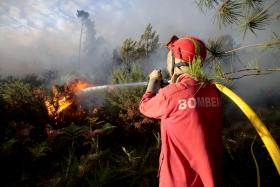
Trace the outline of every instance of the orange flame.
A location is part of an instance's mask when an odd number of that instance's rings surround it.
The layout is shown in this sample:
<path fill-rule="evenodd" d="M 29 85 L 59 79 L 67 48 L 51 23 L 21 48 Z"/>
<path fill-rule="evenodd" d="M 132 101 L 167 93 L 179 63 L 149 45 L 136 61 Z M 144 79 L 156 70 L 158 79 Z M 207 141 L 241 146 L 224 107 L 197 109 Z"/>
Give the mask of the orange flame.
<path fill-rule="evenodd" d="M 93 86 L 93 84 L 91 84 L 83 80 L 73 80 L 65 85 L 64 87 L 64 91 L 62 92 L 58 91 L 57 87 L 53 87 L 52 90 L 53 98 L 45 100 L 45 105 L 48 111 L 49 116 L 57 118 L 58 115 L 63 111 L 73 104 L 74 100 L 73 98 L 74 94 L 85 88 Z"/>
<path fill-rule="evenodd" d="M 74 80 L 72 81 L 67 84 L 66 83 L 65 89 L 68 91 L 66 92 L 76 93 L 82 90 L 83 89 L 93 86 L 94 86 L 94 85 L 83 80 Z"/>

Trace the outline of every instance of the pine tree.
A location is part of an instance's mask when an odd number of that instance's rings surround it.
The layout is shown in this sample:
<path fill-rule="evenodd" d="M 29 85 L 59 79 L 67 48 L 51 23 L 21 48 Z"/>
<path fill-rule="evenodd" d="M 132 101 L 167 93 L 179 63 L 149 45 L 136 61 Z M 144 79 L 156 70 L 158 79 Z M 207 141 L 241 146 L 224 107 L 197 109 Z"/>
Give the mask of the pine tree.
<path fill-rule="evenodd" d="M 280 35 L 279 30 L 272 32 L 270 38 L 260 43 L 246 44 L 235 45 L 230 35 L 221 36 L 216 38 L 210 38 L 207 47 L 210 53 L 206 62 L 211 64 L 209 69 L 215 72 L 215 76 L 218 81 L 224 80 L 231 81 L 248 76 L 255 76 L 269 74 L 276 71 L 280 71 L 279 64 L 272 64 L 271 62 L 273 54 L 279 57 Z M 240 31 L 244 39 L 250 34 L 255 35 L 257 40 L 257 32 L 270 30 L 269 26 L 273 24 L 273 19 L 278 19 L 279 15 L 279 10 L 274 10 L 277 0 L 195 0 L 196 3 L 202 11 L 209 10 L 216 12 L 215 19 L 219 24 L 219 28 L 231 26 L 231 28 Z M 240 168 L 230 167 L 230 165 L 234 166 L 237 163 L 241 165 L 242 159 L 237 158 L 239 154 L 245 154 L 241 147 L 247 146 L 239 135 L 242 130 L 236 128 L 237 122 L 227 122 L 228 126 L 226 127 L 223 135 L 224 145 L 226 149 L 224 156 L 224 168 L 229 167 L 223 174 L 223 182 L 225 186 L 231 185 L 238 186 L 251 186 L 247 177 L 249 176 L 247 172 L 250 165 L 244 162 L 244 167 Z M 250 135 L 251 132 L 246 132 L 247 142 L 252 142 L 251 147 L 251 154 L 255 162 L 256 170 L 257 185 L 271 186 L 270 182 L 279 178 L 279 174 L 273 171 L 269 166 L 273 163 L 266 163 L 262 162 L 269 156 L 262 152 L 258 152 L 258 158 L 254 157 L 253 146 L 256 136 Z M 238 56 L 238 52 L 244 49 L 261 49 L 254 51 L 258 54 L 251 55 L 251 51 L 247 50 L 244 56 Z M 263 56 L 267 58 L 263 67 L 259 66 L 258 61 Z M 230 116 L 223 119 L 232 118 L 232 109 L 228 115 L 224 110 L 224 116 Z M 262 96 L 257 98 L 258 100 L 269 99 L 262 92 Z M 261 167 L 260 172 L 257 160 L 262 160 Z M 271 133 L 277 131 L 276 127 L 270 128 Z M 253 95 L 254 94 L 248 85 L 247 91 Z M 245 170 L 244 174 L 238 173 L 239 170 Z M 278 135 L 274 134 L 274 138 L 279 139 Z M 253 58 L 255 64 L 250 64 Z M 237 134 L 233 139 L 232 134 Z M 272 179 L 268 181 L 264 178 Z M 241 64 L 242 60 L 246 63 Z M 265 110 L 269 110 L 267 106 Z M 246 178 L 242 178 L 243 174 Z M 269 83 L 272 88 L 272 83 Z M 259 85 L 262 90 L 261 85 Z M 267 125 L 272 125 L 268 123 Z M 261 175 L 263 179 L 261 180 Z"/>
<path fill-rule="evenodd" d="M 120 56 L 123 63 L 124 64 L 127 66 L 135 60 L 137 59 L 137 41 L 132 40 L 132 38 L 127 38 L 123 43 L 123 44 L 120 51 Z"/>
<path fill-rule="evenodd" d="M 120 53 L 121 62 L 129 69 L 129 65 L 137 61 L 139 62 L 147 57 L 159 47 L 159 35 L 153 29 L 151 24 L 148 24 L 145 29 L 139 40 L 140 41 L 136 41 L 131 38 L 129 38 L 125 39 L 121 48 Z"/>
<path fill-rule="evenodd" d="M 233 25 L 234 24 L 238 26 L 241 25 L 242 32 L 246 35 L 248 31 L 256 35 L 256 30 L 265 30 L 266 26 L 269 25 L 271 20 L 275 18 L 277 19 L 277 12 L 273 12 L 272 8 L 277 2 L 277 0 L 263 1 L 265 0 L 195 0 L 198 7 L 202 10 L 210 10 L 215 9 L 216 13 L 216 17 L 220 25 L 220 27 L 223 26 Z"/>
<path fill-rule="evenodd" d="M 114 84 L 131 82 L 144 81 L 147 77 L 144 72 L 141 68 L 145 59 L 151 55 L 154 51 L 158 49 L 159 45 L 159 37 L 157 33 L 153 29 L 151 24 L 148 24 L 145 29 L 143 33 L 140 37 L 139 41 L 136 41 L 131 38 L 124 40 L 123 44 L 120 50 L 120 60 L 121 64 L 113 69 L 111 82 Z M 144 86 L 139 88 L 114 90 L 108 94 L 107 101 L 108 106 L 116 108 L 116 110 L 120 111 L 118 117 L 122 120 L 124 124 L 136 127 L 140 124 L 150 123 L 150 121 L 142 117 L 138 109 L 138 104 L 140 99 L 144 92 Z M 115 61 L 119 58 L 115 51 L 113 56 Z"/>
<path fill-rule="evenodd" d="M 215 17 L 219 24 L 219 28 L 230 26 L 243 33 L 243 39 L 250 33 L 257 37 L 257 31 L 267 30 L 269 25 L 273 24 L 273 19 L 277 19 L 277 11 L 275 12 L 273 8 L 278 0 L 263 1 L 265 0 L 195 0 L 196 4 L 202 11 L 213 10 L 216 12 Z M 279 35 L 280 35 L 279 31 L 274 31 L 269 39 L 260 43 L 254 44 L 246 44 L 236 45 L 233 43 L 227 43 L 230 36 L 226 35 L 219 37 L 209 39 L 207 46 L 209 53 L 206 63 L 210 63 L 213 70 L 217 73 L 216 78 L 224 80 L 232 80 L 241 78 L 246 76 L 266 74 L 280 70 L 277 67 L 262 69 L 257 65 L 253 67 L 248 61 L 244 64 L 243 69 L 233 69 L 229 72 L 223 72 L 227 69 L 222 65 L 226 63 L 228 67 L 230 63 L 238 59 L 237 52 L 244 49 L 251 48 L 274 49 L 279 51 L 280 39 Z"/>
<path fill-rule="evenodd" d="M 145 29 L 144 33 L 141 35 L 139 43 L 138 42 L 139 47 L 139 51 L 143 52 L 143 55 L 146 57 L 155 50 L 159 47 L 159 36 L 156 32 L 155 30 L 154 32 L 151 24 L 148 24 Z"/>

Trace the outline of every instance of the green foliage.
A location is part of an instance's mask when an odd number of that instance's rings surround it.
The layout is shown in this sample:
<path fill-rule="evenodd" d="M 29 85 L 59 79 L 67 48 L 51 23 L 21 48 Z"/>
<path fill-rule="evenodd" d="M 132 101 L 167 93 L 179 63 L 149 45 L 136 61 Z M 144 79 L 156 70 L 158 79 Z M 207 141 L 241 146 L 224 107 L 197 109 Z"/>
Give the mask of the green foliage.
<path fill-rule="evenodd" d="M 245 0 L 245 4 L 252 8 L 254 8 L 262 6 L 264 2 L 264 0 Z"/>
<path fill-rule="evenodd" d="M 202 59 L 199 57 L 193 59 L 192 63 L 190 63 L 188 67 L 185 67 L 186 69 L 182 71 L 184 71 L 194 79 L 195 79 L 202 83 L 206 83 L 209 82 L 209 78 L 205 73 L 203 67 Z M 184 67 L 180 67 L 183 68 L 184 68 Z"/>
<path fill-rule="evenodd" d="M 108 95 L 107 100 L 107 104 L 106 104 L 108 108 L 112 108 L 109 110 L 114 110 L 118 113 L 119 113 L 118 117 L 120 117 L 124 123 L 125 124 L 131 126 L 138 126 L 142 123 L 144 119 L 140 113 L 138 109 L 138 106 L 145 89 L 144 87 L 136 87 L 132 88 L 127 88 L 112 90 Z M 131 71 L 126 71 L 128 70 L 123 67 L 117 68 L 113 70 L 112 83 L 117 84 L 133 82 L 140 82 L 145 80 L 146 78 L 144 75 L 143 71 L 140 69 L 138 65 L 132 65 Z"/>
<path fill-rule="evenodd" d="M 234 73 L 232 74 L 228 74 L 225 72 L 229 71 L 233 71 L 235 64 L 234 64 L 238 59 L 239 61 L 237 54 L 234 52 L 229 52 L 231 49 L 235 47 L 235 44 L 233 38 L 229 35 L 223 35 L 218 37 L 210 38 L 209 39 L 206 45 L 208 50 L 208 54 L 207 59 L 203 62 L 204 66 L 205 76 L 209 78 L 208 79 L 226 83 L 230 83 L 232 81 L 232 77 L 234 77 Z"/>
<path fill-rule="evenodd" d="M 43 142 L 39 142 L 41 143 L 36 144 L 29 148 L 29 150 L 35 158 L 39 157 L 46 156 L 46 152 L 49 151 L 49 147 L 47 142 L 45 141 Z"/>
<path fill-rule="evenodd" d="M 261 48 L 260 52 L 264 52 L 264 50 L 269 50 L 276 53 L 278 52 L 279 44 L 280 44 L 278 34 L 274 33 L 268 40 L 262 43 L 256 44 L 252 44 L 240 46 L 236 46 L 231 36 L 229 35 L 223 35 L 219 37 L 215 38 L 210 38 L 207 44 L 208 54 L 207 58 L 204 63 L 209 67 L 206 68 L 209 74 L 216 74 L 216 78 L 222 80 L 231 81 L 235 79 L 239 79 L 246 76 L 251 76 L 255 75 L 268 74 L 272 72 L 279 71 L 279 68 L 274 67 L 264 70 L 254 63 L 254 66 L 251 66 L 252 59 L 247 55 L 248 58 L 246 63 L 242 62 L 243 60 L 238 57 L 238 51 L 249 48 Z M 240 69 L 240 63 L 243 67 L 243 69 Z"/>
<path fill-rule="evenodd" d="M 241 18 L 242 16 L 241 12 L 240 10 L 242 6 L 242 3 L 237 1 L 225 1 L 219 6 L 217 14 L 218 14 L 217 16 L 220 26 L 223 25 L 237 23 L 240 16 Z"/>
<path fill-rule="evenodd" d="M 252 126 L 244 116 L 238 113 L 238 109 L 231 104 L 225 108 L 224 115 L 224 126 L 223 133 L 224 153 L 223 166 L 224 170 L 223 175 L 223 186 L 256 186 L 259 181 L 258 177 L 262 178 L 260 179 L 261 186 L 274 186 L 273 182 L 277 181 L 279 176 L 268 153 L 261 140 L 257 135 L 255 130 Z M 264 122 L 273 116 L 280 116 L 274 112 L 278 109 L 269 109 L 269 107 L 265 107 L 265 109 L 262 105 L 255 108 L 258 113 L 262 118 Z M 275 120 L 265 123 L 275 139 L 279 143 L 279 133 L 280 127 L 275 124 L 279 124 L 279 120 Z M 254 157 L 252 154 L 252 145 L 254 142 L 254 151 L 253 149 Z M 257 172 L 257 177 L 255 176 L 259 166 L 260 177 L 258 173 Z M 270 181 L 265 179 L 270 178 Z M 270 176 L 264 177 L 268 174 Z M 257 165 L 255 163 L 257 160 Z M 255 181 L 258 179 L 258 182 Z"/>
<path fill-rule="evenodd" d="M 70 126 L 67 127 L 63 129 L 63 133 L 64 132 L 62 136 L 61 137 L 64 141 L 69 142 L 71 142 L 71 144 L 73 147 L 76 142 L 77 144 L 77 142 L 82 136 L 83 130 L 84 132 L 84 127 L 82 127 L 78 126 L 73 123 L 71 123 Z"/>
<path fill-rule="evenodd" d="M 144 32 L 141 36 L 139 41 L 135 41 L 131 38 L 129 38 L 125 39 L 120 50 L 120 57 L 121 61 L 125 66 L 125 67 L 129 69 L 131 64 L 137 62 L 135 61 L 143 60 L 143 58 L 147 57 L 154 51 L 159 47 L 159 36 L 153 29 L 151 24 L 148 24 L 144 31 Z M 116 53 L 114 56 L 116 57 Z"/>
<path fill-rule="evenodd" d="M 30 85 L 33 87 L 38 87 L 42 86 L 43 83 L 44 85 L 45 81 L 45 80 L 41 78 L 37 77 L 39 76 L 35 74 L 29 74 L 31 75 L 27 75 L 21 79 L 22 82 Z"/>
<path fill-rule="evenodd" d="M 244 31 L 244 37 L 246 33 L 249 30 L 254 34 L 256 35 L 255 31 L 258 30 L 264 30 L 266 25 L 268 24 L 268 21 L 270 21 L 270 18 L 267 11 L 259 8 L 255 9 L 250 13 L 246 16 L 244 20 L 242 20 L 241 25 L 241 26 Z"/>
<path fill-rule="evenodd" d="M 13 82 L 3 83 L 0 85 L 1 87 L 1 92 L 0 92 L 2 100 L 8 105 L 10 105 L 7 107 L 13 108 L 20 107 L 25 104 L 31 102 L 33 98 L 32 99 L 33 94 L 31 88 L 29 84 L 26 84 L 21 81 L 15 81 Z"/>
<path fill-rule="evenodd" d="M 139 50 L 142 51 L 143 51 L 144 56 L 148 56 L 151 53 L 156 49 L 159 47 L 159 36 L 156 32 L 155 30 L 154 32 L 151 24 L 148 24 L 145 29 L 144 33 L 141 35 L 139 43 Z"/>
<path fill-rule="evenodd" d="M 223 69 L 219 63 L 217 63 L 214 65 L 214 69 L 216 77 L 219 78 L 224 76 L 224 72 Z"/>
<path fill-rule="evenodd" d="M 212 8 L 216 5 L 218 4 L 218 0 L 195 0 L 195 2 L 200 9 L 211 8 Z"/>
<path fill-rule="evenodd" d="M 133 150 L 129 151 L 131 155 L 128 159 L 127 153 L 118 151 L 114 152 L 115 155 L 108 155 L 108 153 L 103 154 L 103 160 L 100 156 L 97 160 L 102 161 L 106 158 L 106 162 L 100 162 L 103 164 L 97 165 L 93 164 L 88 172 L 85 176 L 86 180 L 83 181 L 83 186 L 134 186 L 138 187 L 143 186 L 157 186 L 157 177 L 156 179 L 157 167 L 153 161 L 158 159 L 158 149 L 155 148 L 154 143 L 148 148 L 144 146 L 139 150 Z M 86 165 L 81 165 L 81 168 L 86 168 Z"/>
<path fill-rule="evenodd" d="M 3 107 L 6 110 L 2 111 L 7 114 L 12 116 L 13 114 L 13 119 L 15 120 L 19 120 L 30 117 L 32 115 L 42 115 L 42 113 L 46 111 L 44 104 L 43 96 L 39 90 L 32 89 L 32 87 L 28 84 L 18 80 L 14 80 L 16 81 L 0 82 L 0 103 L 2 103 Z M 24 115 L 19 115 L 22 114 Z"/>
<path fill-rule="evenodd" d="M 123 43 L 123 44 L 121 48 L 120 54 L 122 62 L 126 65 L 128 65 L 132 62 L 138 58 L 138 54 L 136 54 L 137 50 L 137 42 L 132 40 L 133 39 L 130 38 L 126 39 Z"/>
<path fill-rule="evenodd" d="M 272 17 L 268 12 L 271 7 L 278 1 L 274 0 L 268 1 L 269 5 L 264 8 L 265 4 L 263 0 L 222 0 L 218 1 L 214 0 L 196 0 L 195 2 L 200 9 L 209 9 L 216 8 L 216 16 L 220 26 L 223 25 L 225 26 L 235 24 L 239 26 L 240 24 L 244 37 L 249 29 L 254 35 L 257 30 L 264 30 L 266 25 L 268 25 Z"/>
<path fill-rule="evenodd" d="M 52 183 L 48 184 L 50 186 L 57 187 L 61 186 L 70 187 L 79 185 L 77 183 L 77 182 L 79 179 L 79 164 L 78 159 L 77 159 L 73 148 L 68 150 L 68 155 L 66 156 L 64 156 L 64 158 L 61 164 L 60 165 L 60 171 L 57 175 L 51 182 Z"/>
<path fill-rule="evenodd" d="M 206 73 L 209 78 L 209 79 L 213 79 L 219 81 L 226 81 L 230 80 L 230 76 L 225 76 L 226 67 L 232 67 L 233 66 L 231 62 L 236 59 L 236 54 L 234 53 L 228 53 L 226 52 L 234 47 L 234 43 L 232 37 L 228 35 L 224 35 L 216 38 L 210 38 L 207 43 L 208 53 L 208 57 L 205 61 L 204 63 L 207 67 L 205 71 L 207 70 L 207 73 Z"/>
<path fill-rule="evenodd" d="M 0 112 L 1 116 L 0 135 L 0 152 L 1 178 L 1 185 L 6 186 L 66 186 L 70 187 L 79 186 L 137 186 L 158 186 L 157 172 L 160 143 L 159 127 L 158 122 L 144 117 L 138 110 L 139 102 L 145 90 L 145 87 L 110 90 L 106 98 L 106 104 L 102 106 L 84 109 L 73 104 L 69 110 L 65 111 L 59 120 L 49 118 L 43 101 L 48 95 L 40 87 L 54 79 L 51 71 L 44 80 L 32 75 L 21 80 L 12 77 L 0 80 Z M 253 186 L 255 182 L 255 167 L 250 154 L 249 146 L 255 136 L 255 132 L 246 119 L 237 119 L 238 112 L 233 109 L 226 114 L 225 118 L 224 139 L 225 156 L 224 161 L 224 186 Z M 141 61 L 158 48 L 158 36 L 149 24 L 138 42 L 127 38 L 121 54 L 115 54 L 116 60 L 120 60 L 124 63 L 113 70 L 111 82 L 115 84 L 144 81 L 147 77 L 141 68 Z M 275 169 L 261 142 L 257 139 L 254 147 L 255 155 L 261 170 L 261 175 L 270 180 L 262 180 L 263 186 L 271 186 L 279 177 L 277 173 L 272 173 Z M 211 52 L 210 59 L 220 61 L 228 56 L 224 53 L 233 47 L 233 41 L 225 36 L 208 42 L 208 47 Z M 265 108 L 260 111 L 264 122 L 268 123 L 273 136 L 279 142 L 280 129 L 279 128 L 280 116 L 278 108 Z M 204 70 L 198 57 L 189 68 L 189 73 L 203 82 L 207 81 L 212 78 Z M 222 63 L 215 63 L 214 70 L 219 77 L 224 76 Z M 205 1 L 214 5 L 219 1 Z"/>
<path fill-rule="evenodd" d="M 8 154 L 12 152 L 14 144 L 18 141 L 14 138 L 12 138 L 6 141 L 1 144 L 1 149 L 0 149 L 1 151 L 0 152 L 3 153 L 8 153 Z"/>
<path fill-rule="evenodd" d="M 112 106 L 116 106 L 119 108 L 124 109 L 126 108 L 122 105 L 127 101 L 132 100 L 131 102 L 137 104 L 139 103 L 140 98 L 144 92 L 144 88 L 132 88 L 134 89 L 125 88 L 123 89 L 113 90 L 108 98 Z M 112 83 L 115 84 L 144 81 L 145 77 L 143 72 L 139 67 L 138 65 L 133 65 L 131 71 L 128 72 L 127 70 L 122 67 L 121 68 L 117 68 L 113 70 Z"/>
<path fill-rule="evenodd" d="M 120 53 L 120 57 L 125 66 L 120 66 L 113 69 L 111 82 L 114 84 L 119 84 L 124 83 L 144 81 L 146 77 L 143 71 L 140 67 L 136 62 L 143 60 L 159 47 L 159 37 L 153 29 L 151 25 L 152 24 L 148 24 L 144 32 L 141 36 L 139 41 L 135 41 L 130 38 L 126 39 L 123 43 Z M 127 112 L 132 113 L 137 113 L 137 119 L 139 118 L 140 114 L 138 110 L 138 104 L 142 95 L 144 92 L 144 88 L 134 88 L 132 89 L 128 89 L 114 90 L 109 94 L 108 99 L 108 106 L 116 107 L 116 110 L 122 110 L 121 115 Z M 133 114 L 131 117 L 135 117 Z"/>
<path fill-rule="evenodd" d="M 111 82 L 114 84 L 124 83 L 135 82 L 144 81 L 145 79 L 144 72 L 140 69 L 139 65 L 133 64 L 132 64 L 130 69 L 128 69 L 125 67 L 114 68 L 112 74 L 112 78 Z"/>
<path fill-rule="evenodd" d="M 229 54 L 225 53 L 227 51 L 233 48 L 234 47 L 234 43 L 232 37 L 228 35 L 224 35 L 214 38 L 209 38 L 208 42 L 207 43 L 207 47 L 209 54 L 208 53 L 208 58 L 205 63 L 209 63 L 218 61 L 222 61 L 231 55 L 234 55 L 234 53 Z"/>

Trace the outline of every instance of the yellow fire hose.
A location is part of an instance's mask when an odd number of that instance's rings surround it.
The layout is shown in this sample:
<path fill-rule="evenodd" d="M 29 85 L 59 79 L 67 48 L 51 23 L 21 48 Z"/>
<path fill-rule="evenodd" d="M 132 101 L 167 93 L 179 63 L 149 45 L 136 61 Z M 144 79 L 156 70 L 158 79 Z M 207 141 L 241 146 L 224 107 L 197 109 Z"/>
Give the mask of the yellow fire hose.
<path fill-rule="evenodd" d="M 223 93 L 231 99 L 242 111 L 245 114 L 252 124 L 261 138 L 271 157 L 277 170 L 279 175 L 280 175 L 280 150 L 277 144 L 266 127 L 260 119 L 248 104 L 245 103 L 241 98 L 228 88 L 218 83 L 215 83 L 216 87 Z"/>

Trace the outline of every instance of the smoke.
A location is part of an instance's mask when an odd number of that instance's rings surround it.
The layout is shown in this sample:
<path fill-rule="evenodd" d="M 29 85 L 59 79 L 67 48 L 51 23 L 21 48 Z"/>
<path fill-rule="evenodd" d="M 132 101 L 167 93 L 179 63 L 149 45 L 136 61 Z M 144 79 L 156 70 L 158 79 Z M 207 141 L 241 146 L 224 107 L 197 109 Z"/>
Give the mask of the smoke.
<path fill-rule="evenodd" d="M 81 19 L 81 31 L 80 35 L 79 48 L 79 62 L 80 60 L 81 51 L 82 43 L 82 39 L 83 33 L 84 21 L 85 23 L 87 19 L 88 21 L 89 13 L 86 12 L 82 10 L 77 10 L 77 17 Z"/>
<path fill-rule="evenodd" d="M 272 101 L 278 100 L 279 94 L 280 72 L 275 71 L 267 72 L 265 71 L 268 70 L 279 69 L 280 64 L 278 59 L 280 58 L 279 50 L 279 46 L 274 46 L 271 48 L 260 48 L 256 47 L 246 48 L 242 50 L 237 51 L 221 58 L 218 63 L 224 68 L 222 68 L 225 73 L 230 72 L 236 72 L 230 76 L 234 77 L 232 78 L 238 78 L 234 80 L 228 85 L 242 97 L 252 105 L 257 104 L 262 104 L 272 103 Z M 231 35 L 223 35 L 215 39 L 222 42 L 218 51 L 228 51 L 232 49 L 237 49 L 245 45 L 241 43 L 237 43 Z M 255 42 L 250 44 L 270 43 L 272 38 L 266 38 L 270 40 L 265 40 L 259 43 Z M 276 106 L 280 102 L 276 102 L 272 105 Z M 246 71 L 238 71 L 240 70 L 248 70 Z M 255 71 L 249 71 L 250 69 Z"/>
<path fill-rule="evenodd" d="M 96 35 L 96 31 L 94 22 L 89 16 L 91 15 L 87 12 L 82 10 L 77 10 L 77 16 L 81 22 L 80 44 L 79 45 L 79 71 L 90 79 L 98 83 L 104 83 L 107 81 L 112 68 L 112 48 L 106 40 L 102 37 Z M 85 26 L 85 31 L 84 29 Z"/>
<path fill-rule="evenodd" d="M 203 30 L 202 23 L 198 24 L 194 27 L 190 27 L 186 25 L 193 25 L 195 21 L 191 19 L 186 19 L 182 14 L 186 8 L 190 9 L 188 15 L 197 15 L 198 20 L 202 15 L 193 4 L 182 0 L 177 1 L 183 6 L 178 6 L 165 0 L 152 2 L 146 0 L 142 1 L 127 2 L 122 0 L 110 1 L 97 1 L 93 3 L 88 0 L 79 1 L 73 0 L 66 1 L 64 0 L 43 1 L 27 0 L 1 0 L 0 13 L 0 73 L 2 77 L 10 75 L 17 76 L 23 76 L 32 73 L 38 74 L 50 70 L 57 71 L 61 82 L 75 76 L 90 77 L 90 79 L 100 82 L 105 82 L 110 72 L 112 53 L 113 49 L 118 49 L 127 37 L 138 38 L 148 23 L 152 24 L 154 28 L 159 34 L 163 42 L 173 34 L 182 34 L 192 33 L 196 35 L 208 32 Z M 156 61 L 160 61 L 156 58 L 151 61 L 155 65 L 147 70 L 157 66 Z M 170 9 L 176 10 L 169 14 Z M 207 23 L 208 27 L 212 24 Z M 81 27 L 83 28 L 81 35 Z"/>
<path fill-rule="evenodd" d="M 111 65 L 112 51 L 111 47 L 103 37 L 96 35 L 95 25 L 88 12 L 78 9 L 76 22 L 70 22 L 64 19 L 56 20 L 56 24 L 55 28 L 51 27 L 41 28 L 37 28 L 42 24 L 40 20 L 36 20 L 38 25 L 33 27 L 28 24 L 24 27 L 16 24 L 17 30 L 11 26 L 6 26 L 0 27 L 0 34 L 5 37 L 0 37 L 0 72 L 2 77 L 11 76 L 21 77 L 30 74 L 36 74 L 41 75 L 46 72 L 51 71 L 56 72 L 57 77 L 56 78 L 55 83 L 62 83 L 71 79 L 80 78 L 91 80 L 97 83 L 103 83 L 107 81 Z M 79 33 L 77 27 L 82 26 L 82 32 Z M 13 7 L 19 15 L 19 9 Z M 79 34 L 81 34 L 79 40 Z"/>
<path fill-rule="evenodd" d="M 205 41 L 209 38 L 229 33 L 237 44 L 249 44 L 260 43 L 269 38 L 271 31 L 279 31 L 279 20 L 270 24 L 265 31 L 257 32 L 257 37 L 250 35 L 243 40 L 241 32 L 232 32 L 237 28 L 219 28 L 217 24 L 213 22 L 214 11 L 201 12 L 196 6 L 194 1 L 178 0 L 173 1 L 165 0 L 137 0 L 133 1 L 117 0 L 111 1 L 97 0 L 93 2 L 89 0 L 54 0 L 50 1 L 36 0 L 5 0 L 0 2 L 0 73 L 1 77 L 10 75 L 21 76 L 33 73 L 38 74 L 51 70 L 56 71 L 58 76 L 57 82 L 63 82 L 75 78 L 85 78 L 101 84 L 107 81 L 111 70 L 113 49 L 119 49 L 123 41 L 128 37 L 137 40 L 143 32 L 146 25 L 150 23 L 160 36 L 160 42 L 164 43 L 174 34 L 180 37 L 187 35 L 194 35 Z M 270 76 L 264 76 L 244 78 L 234 83 L 236 90 L 247 98 L 252 98 L 259 93 L 259 88 L 271 88 L 280 83 L 277 72 Z M 260 56 L 261 52 L 257 50 L 245 50 L 240 56 L 244 65 L 255 60 L 266 62 L 262 65 L 280 65 L 275 59 L 279 59 L 279 50 L 273 55 L 267 53 Z M 166 59 L 166 49 L 161 49 L 147 59 L 144 68 L 147 73 L 155 68 L 165 69 Z M 239 64 L 238 60 L 232 63 Z M 279 2 L 275 7 L 279 7 Z"/>
<path fill-rule="evenodd" d="M 280 94 L 280 86 L 279 88 L 280 80 L 280 72 L 271 72 L 273 73 L 262 75 L 258 75 L 245 77 L 233 82 L 233 86 L 236 92 L 248 102 L 253 105 L 263 105 L 265 104 L 270 106 L 268 107 L 280 106 L 279 98 Z M 238 65 L 240 69 L 243 68 L 253 68 L 257 67 L 261 70 L 270 69 L 279 69 L 280 64 L 279 63 L 280 54 L 279 53 L 279 48 L 272 48 L 268 49 L 256 49 L 246 50 L 241 53 L 240 54 L 241 63 Z"/>

